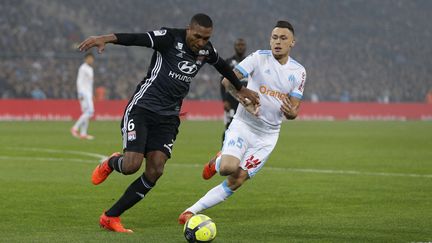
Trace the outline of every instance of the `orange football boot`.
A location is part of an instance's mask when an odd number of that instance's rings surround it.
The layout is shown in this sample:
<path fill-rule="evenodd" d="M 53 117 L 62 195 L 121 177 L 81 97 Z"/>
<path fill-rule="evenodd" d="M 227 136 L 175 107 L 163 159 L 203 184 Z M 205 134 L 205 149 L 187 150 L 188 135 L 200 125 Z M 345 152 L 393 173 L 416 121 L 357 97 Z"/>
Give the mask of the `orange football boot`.
<path fill-rule="evenodd" d="M 125 229 L 121 223 L 120 217 L 112 217 L 106 216 L 105 211 L 100 217 L 100 218 L 99 222 L 101 227 L 107 230 L 122 233 L 132 233 L 134 232 L 130 229 Z"/>
<path fill-rule="evenodd" d="M 216 172 L 215 164 L 216 158 L 220 156 L 221 155 L 221 151 L 219 151 L 209 162 L 205 164 L 203 169 L 202 174 L 203 179 L 208 180 L 215 175 L 217 171 Z"/>
<path fill-rule="evenodd" d="M 189 211 L 186 211 L 181 214 L 180 215 L 178 219 L 178 223 L 182 225 L 183 225 L 194 215 L 193 213 Z"/>
<path fill-rule="evenodd" d="M 106 180 L 106 178 L 110 175 L 113 170 L 108 166 L 109 159 L 115 156 L 119 156 L 121 154 L 118 152 L 116 152 L 106 159 L 95 168 L 92 174 L 92 178 L 91 179 L 93 184 L 96 185 L 97 185 L 101 183 Z"/>

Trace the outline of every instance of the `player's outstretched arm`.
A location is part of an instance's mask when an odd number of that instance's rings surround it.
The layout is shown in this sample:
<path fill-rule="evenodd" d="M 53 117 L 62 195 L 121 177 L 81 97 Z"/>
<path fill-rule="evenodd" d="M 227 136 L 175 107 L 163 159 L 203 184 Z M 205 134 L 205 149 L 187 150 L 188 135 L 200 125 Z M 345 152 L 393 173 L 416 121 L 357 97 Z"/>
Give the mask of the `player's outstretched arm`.
<path fill-rule="evenodd" d="M 301 100 L 295 97 L 287 95 L 286 98 L 283 99 L 283 104 L 282 104 L 280 109 L 283 113 L 286 118 L 290 120 L 292 120 L 296 118 L 297 116 Z"/>
<path fill-rule="evenodd" d="M 222 84 L 226 87 L 224 88 L 235 98 L 239 101 L 239 103 L 243 105 L 247 111 L 256 116 L 258 116 L 259 112 L 259 104 L 254 104 L 247 98 L 240 99 L 239 95 L 239 91 L 237 91 L 233 85 L 225 78 L 222 80 Z M 234 71 L 235 73 L 238 77 L 240 79 L 242 78 L 242 74 L 236 71 Z"/>
<path fill-rule="evenodd" d="M 79 51 L 86 51 L 93 47 L 97 47 L 98 51 L 98 53 L 102 53 L 104 51 L 106 43 L 114 43 L 117 41 L 117 37 L 113 34 L 109 34 L 107 35 L 95 36 L 91 36 L 78 45 L 78 46 Z"/>
<path fill-rule="evenodd" d="M 238 73 L 235 69 L 234 72 L 230 67 L 222 58 L 218 58 L 218 61 L 214 64 L 213 64 L 220 74 L 222 74 L 232 85 L 236 90 L 236 98 L 238 98 L 239 102 L 243 104 L 247 102 L 252 102 L 252 104 L 259 106 L 260 102 L 258 93 L 249 89 L 245 87 L 241 84 L 240 80 L 243 76 L 239 71 Z M 248 99 L 249 101 L 245 100 Z"/>

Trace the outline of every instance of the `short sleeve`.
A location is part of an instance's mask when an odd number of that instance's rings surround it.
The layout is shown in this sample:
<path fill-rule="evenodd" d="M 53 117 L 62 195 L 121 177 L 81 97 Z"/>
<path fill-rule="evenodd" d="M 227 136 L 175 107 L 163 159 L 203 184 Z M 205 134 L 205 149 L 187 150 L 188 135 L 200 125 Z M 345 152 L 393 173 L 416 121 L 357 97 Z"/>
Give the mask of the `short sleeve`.
<path fill-rule="evenodd" d="M 302 71 L 298 72 L 295 79 L 295 85 L 294 89 L 290 92 L 290 96 L 297 97 L 295 98 L 302 99 L 304 90 L 304 86 L 306 81 L 306 72 L 304 68 L 303 67 Z"/>
<path fill-rule="evenodd" d="M 127 46 L 143 46 L 151 48 L 160 51 L 168 47 L 172 44 L 174 39 L 171 33 L 167 29 L 163 29 L 141 33 L 115 33 L 117 40 L 115 44 Z"/>
<path fill-rule="evenodd" d="M 257 65 L 257 60 L 258 54 L 259 53 L 255 52 L 253 53 L 252 53 L 248 56 L 235 67 L 244 77 L 248 77 L 255 69 Z"/>
<path fill-rule="evenodd" d="M 146 32 L 149 37 L 151 42 L 151 48 L 156 49 L 154 50 L 162 51 L 167 48 L 171 46 L 174 40 L 173 36 L 172 35 L 169 31 L 170 30 L 166 29 L 162 28 L 163 29 Z"/>

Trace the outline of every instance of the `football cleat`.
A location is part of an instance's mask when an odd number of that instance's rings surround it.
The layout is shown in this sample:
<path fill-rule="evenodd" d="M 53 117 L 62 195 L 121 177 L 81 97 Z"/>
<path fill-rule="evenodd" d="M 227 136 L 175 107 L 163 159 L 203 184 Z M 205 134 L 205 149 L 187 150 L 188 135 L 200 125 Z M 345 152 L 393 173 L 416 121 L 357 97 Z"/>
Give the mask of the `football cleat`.
<path fill-rule="evenodd" d="M 221 154 L 221 151 L 219 151 L 209 162 L 205 164 L 203 169 L 202 174 L 203 179 L 208 180 L 215 175 L 217 171 L 216 170 L 215 165 L 217 164 L 215 163 L 217 156 L 218 158 Z"/>
<path fill-rule="evenodd" d="M 178 223 L 182 225 L 183 225 L 194 215 L 193 213 L 189 211 L 186 211 L 181 214 L 180 215 L 178 219 Z"/>
<path fill-rule="evenodd" d="M 70 129 L 70 131 L 73 137 L 78 138 L 80 138 L 80 136 L 78 131 L 79 130 L 73 127 Z"/>
<path fill-rule="evenodd" d="M 96 185 L 100 184 L 101 183 L 106 180 L 106 178 L 110 175 L 113 170 L 109 167 L 108 162 L 109 164 L 109 159 L 115 156 L 120 156 L 120 153 L 116 152 L 99 164 L 94 170 L 92 174 L 92 178 L 91 179 L 93 184 Z"/>
<path fill-rule="evenodd" d="M 125 229 L 121 223 L 120 217 L 110 217 L 105 214 L 105 211 L 100 217 L 100 218 L 99 222 L 101 227 L 107 230 L 122 233 L 132 233 L 134 232 L 130 229 Z"/>

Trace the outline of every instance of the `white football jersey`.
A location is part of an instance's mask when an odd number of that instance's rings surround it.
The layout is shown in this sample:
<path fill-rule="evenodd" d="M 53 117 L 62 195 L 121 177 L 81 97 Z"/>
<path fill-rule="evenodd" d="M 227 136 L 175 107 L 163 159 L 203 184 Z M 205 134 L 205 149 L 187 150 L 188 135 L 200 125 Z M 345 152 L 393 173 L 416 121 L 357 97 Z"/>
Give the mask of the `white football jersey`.
<path fill-rule="evenodd" d="M 85 95 L 92 97 L 93 95 L 93 90 L 94 74 L 93 69 L 91 66 L 84 62 L 80 67 L 78 71 L 77 80 L 77 88 L 78 94 Z"/>
<path fill-rule="evenodd" d="M 296 97 L 301 99 L 303 95 L 303 91 L 306 79 L 306 72 L 303 66 L 290 57 L 285 65 L 281 65 L 273 56 L 271 50 L 258 50 L 247 57 L 235 67 L 246 77 L 248 77 L 248 83 L 247 88 L 252 90 L 258 92 L 261 105 L 258 117 L 256 117 L 245 110 L 243 106 L 239 105 L 234 119 L 239 119 L 257 129 L 269 132 L 279 132 L 284 115 L 280 110 L 282 104 L 282 99 L 286 99 L 287 95 Z"/>

